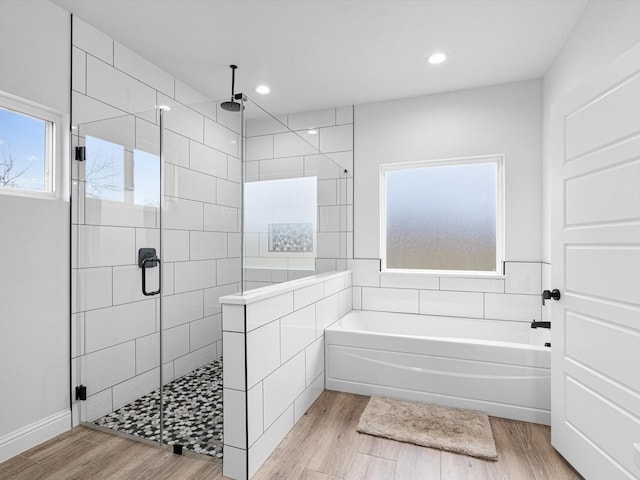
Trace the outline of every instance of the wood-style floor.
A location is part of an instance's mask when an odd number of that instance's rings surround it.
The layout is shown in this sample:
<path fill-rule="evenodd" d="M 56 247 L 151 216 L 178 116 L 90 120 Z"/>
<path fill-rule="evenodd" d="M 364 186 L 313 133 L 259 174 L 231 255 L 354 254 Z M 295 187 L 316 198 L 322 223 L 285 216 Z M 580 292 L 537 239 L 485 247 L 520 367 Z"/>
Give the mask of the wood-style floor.
<path fill-rule="evenodd" d="M 438 480 L 485 480 L 503 479 L 510 480 L 560 480 L 581 478 L 550 445 L 550 429 L 545 426 L 490 417 L 499 458 L 497 463 L 373 437 L 357 433 L 355 427 L 369 397 L 326 391 L 299 422 L 254 476 L 254 480 Z M 0 480 L 74 479 L 91 480 L 105 479 L 114 480 L 222 480 L 221 464 L 173 454 L 168 451 L 127 439 L 82 427 L 76 428 L 5 462 L 0 465 Z"/>

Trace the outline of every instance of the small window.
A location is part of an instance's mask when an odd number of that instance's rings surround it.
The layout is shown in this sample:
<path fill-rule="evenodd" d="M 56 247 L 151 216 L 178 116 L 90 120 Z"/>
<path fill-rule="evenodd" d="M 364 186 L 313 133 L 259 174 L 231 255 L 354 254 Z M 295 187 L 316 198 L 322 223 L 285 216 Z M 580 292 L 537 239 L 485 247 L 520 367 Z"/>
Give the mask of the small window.
<path fill-rule="evenodd" d="M 0 191 L 7 193 L 41 193 L 50 194 L 54 192 L 54 170 L 53 166 L 54 122 L 49 112 L 40 111 L 28 104 L 0 97 Z"/>
<path fill-rule="evenodd" d="M 385 165 L 381 166 L 381 254 L 384 271 L 417 271 L 465 274 L 498 274 L 502 260 L 503 176 L 503 156 L 492 156 L 447 160 Z"/>

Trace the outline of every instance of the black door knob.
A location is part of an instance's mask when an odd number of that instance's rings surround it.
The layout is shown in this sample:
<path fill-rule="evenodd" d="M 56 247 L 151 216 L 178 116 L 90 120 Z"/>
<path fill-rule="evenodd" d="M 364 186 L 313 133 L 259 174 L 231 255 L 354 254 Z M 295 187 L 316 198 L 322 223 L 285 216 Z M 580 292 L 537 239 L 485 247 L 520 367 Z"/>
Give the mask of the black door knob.
<path fill-rule="evenodd" d="M 557 289 L 550 290 L 544 290 L 542 293 L 542 304 L 545 305 L 545 300 L 552 299 L 557 301 L 561 298 L 561 294 L 559 290 L 558 289 Z"/>

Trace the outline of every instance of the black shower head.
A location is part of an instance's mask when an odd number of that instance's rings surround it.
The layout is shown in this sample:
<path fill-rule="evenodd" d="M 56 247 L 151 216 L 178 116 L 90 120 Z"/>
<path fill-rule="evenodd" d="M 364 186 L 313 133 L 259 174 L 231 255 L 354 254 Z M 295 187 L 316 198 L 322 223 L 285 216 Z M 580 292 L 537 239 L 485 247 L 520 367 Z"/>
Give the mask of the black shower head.
<path fill-rule="evenodd" d="M 241 109 L 241 104 L 232 100 L 231 101 L 227 101 L 220 104 L 220 107 L 224 110 L 231 112 L 239 112 Z"/>
<path fill-rule="evenodd" d="M 231 112 L 239 112 L 243 106 L 234 100 L 235 94 L 234 95 L 235 77 L 235 71 L 238 67 L 235 65 L 229 65 L 232 70 L 232 81 L 231 100 L 220 104 L 220 107 L 224 110 Z"/>

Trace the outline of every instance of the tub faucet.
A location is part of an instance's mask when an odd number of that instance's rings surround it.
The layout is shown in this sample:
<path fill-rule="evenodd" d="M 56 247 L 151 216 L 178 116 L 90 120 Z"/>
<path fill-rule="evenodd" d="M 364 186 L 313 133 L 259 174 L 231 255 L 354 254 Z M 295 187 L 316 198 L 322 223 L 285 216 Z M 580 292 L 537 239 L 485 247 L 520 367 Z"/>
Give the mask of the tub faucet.
<path fill-rule="evenodd" d="M 537 321 L 533 320 L 531 323 L 531 328 L 537 329 L 538 328 L 545 328 L 550 329 L 551 327 L 551 322 L 549 321 Z"/>

